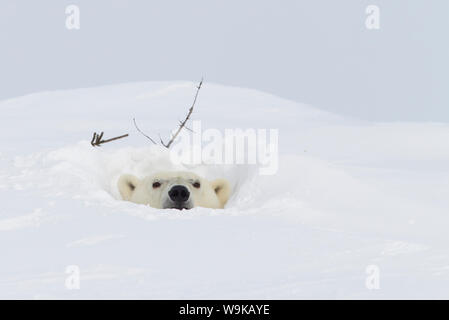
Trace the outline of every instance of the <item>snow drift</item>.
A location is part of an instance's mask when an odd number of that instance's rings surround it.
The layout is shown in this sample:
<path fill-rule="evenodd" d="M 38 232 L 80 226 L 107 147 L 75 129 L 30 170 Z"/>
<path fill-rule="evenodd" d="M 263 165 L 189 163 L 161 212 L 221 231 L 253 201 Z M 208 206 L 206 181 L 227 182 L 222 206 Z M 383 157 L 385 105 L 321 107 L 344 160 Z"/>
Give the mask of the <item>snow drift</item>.
<path fill-rule="evenodd" d="M 200 94 L 193 118 L 201 120 L 204 128 L 274 128 L 279 130 L 279 170 L 275 175 L 261 176 L 253 165 L 200 165 L 185 167 L 171 163 L 167 150 L 153 145 L 135 130 L 131 118 L 136 117 L 141 128 L 151 135 L 167 134 L 184 115 L 194 92 L 194 84 L 186 82 L 153 82 L 39 93 L 0 102 L 0 201 L 0 297 L 5 298 L 396 298 L 448 298 L 449 272 L 448 226 L 449 222 L 449 125 L 433 123 L 371 123 L 332 114 L 253 90 L 205 84 Z M 122 173 L 131 173 L 140 176 L 167 169 L 188 169 L 208 178 L 226 177 L 232 184 L 234 192 L 224 211 L 199 208 L 187 211 L 160 210 L 121 201 L 116 188 L 116 181 Z M 130 132 L 130 137 L 96 148 L 89 146 L 92 131 L 103 131 L 110 137 Z M 80 290 L 68 290 L 66 268 L 72 265 L 80 267 Z M 368 290 L 366 269 L 372 265 L 378 266 L 380 289 Z"/>

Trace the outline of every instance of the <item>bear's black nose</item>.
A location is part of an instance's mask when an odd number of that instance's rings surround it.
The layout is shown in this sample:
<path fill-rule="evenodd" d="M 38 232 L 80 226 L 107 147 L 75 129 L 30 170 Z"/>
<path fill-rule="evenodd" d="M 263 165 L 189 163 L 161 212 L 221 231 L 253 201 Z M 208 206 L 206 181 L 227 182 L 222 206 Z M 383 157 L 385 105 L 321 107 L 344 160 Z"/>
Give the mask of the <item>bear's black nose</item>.
<path fill-rule="evenodd" d="M 190 193 L 188 189 L 184 186 L 180 185 L 176 185 L 171 188 L 168 193 L 171 200 L 175 202 L 176 203 L 180 203 L 185 202 L 189 199 Z"/>

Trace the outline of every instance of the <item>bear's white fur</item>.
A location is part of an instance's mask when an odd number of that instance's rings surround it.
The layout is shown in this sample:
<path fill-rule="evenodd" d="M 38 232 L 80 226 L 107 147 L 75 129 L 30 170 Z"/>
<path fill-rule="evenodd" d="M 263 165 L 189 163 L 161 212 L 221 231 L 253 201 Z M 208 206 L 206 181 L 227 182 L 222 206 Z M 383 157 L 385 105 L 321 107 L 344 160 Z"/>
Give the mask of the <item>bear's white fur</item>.
<path fill-rule="evenodd" d="M 217 179 L 211 182 L 191 172 L 178 171 L 176 172 L 160 172 L 150 176 L 140 179 L 132 175 L 126 174 L 121 176 L 118 181 L 118 189 L 123 199 L 129 201 L 140 204 L 145 204 L 155 208 L 168 208 L 189 209 L 194 207 L 219 208 L 223 208 L 230 197 L 231 191 L 230 185 L 228 181 L 224 179 Z M 170 193 L 174 186 L 185 190 L 184 186 L 187 190 L 185 196 L 189 198 L 181 205 L 179 203 L 175 204 Z"/>

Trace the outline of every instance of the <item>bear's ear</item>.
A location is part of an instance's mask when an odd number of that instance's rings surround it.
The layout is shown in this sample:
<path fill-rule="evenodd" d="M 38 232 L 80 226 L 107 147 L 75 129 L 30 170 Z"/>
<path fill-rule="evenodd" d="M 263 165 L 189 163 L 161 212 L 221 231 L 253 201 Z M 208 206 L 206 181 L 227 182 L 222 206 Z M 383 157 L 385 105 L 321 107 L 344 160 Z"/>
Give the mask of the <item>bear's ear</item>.
<path fill-rule="evenodd" d="M 138 178 L 134 176 L 129 174 L 125 174 L 120 177 L 117 184 L 118 188 L 119 191 L 123 199 L 128 201 L 130 200 L 133 193 L 140 181 Z"/>
<path fill-rule="evenodd" d="M 231 189 L 230 185 L 228 181 L 224 179 L 217 179 L 213 181 L 212 180 L 211 185 L 219 200 L 222 208 L 223 208 L 230 197 L 231 193 Z"/>

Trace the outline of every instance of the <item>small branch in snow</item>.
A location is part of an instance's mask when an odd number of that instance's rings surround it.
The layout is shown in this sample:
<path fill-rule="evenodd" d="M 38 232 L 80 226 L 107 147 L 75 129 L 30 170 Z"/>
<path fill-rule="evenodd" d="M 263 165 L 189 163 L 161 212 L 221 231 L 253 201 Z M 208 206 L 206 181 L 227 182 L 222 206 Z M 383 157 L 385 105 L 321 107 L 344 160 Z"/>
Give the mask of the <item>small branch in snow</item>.
<path fill-rule="evenodd" d="M 163 145 L 167 148 L 169 148 L 180 132 L 185 126 L 191 115 L 193 111 L 193 109 L 197 100 L 197 98 L 203 82 L 203 79 L 201 79 L 201 80 L 198 86 L 197 85 L 197 90 L 192 105 L 189 109 L 188 113 L 184 121 L 180 122 L 179 128 L 178 129 L 167 144 L 164 144 L 161 139 L 161 141 Z"/>
<path fill-rule="evenodd" d="M 124 138 L 130 136 L 127 134 L 109 139 L 105 140 L 102 140 L 102 138 L 104 134 L 104 132 L 102 132 L 99 134 L 98 134 L 95 132 L 94 131 L 93 137 L 91 141 L 91 145 L 94 147 L 101 146 L 101 144 Z"/>
<path fill-rule="evenodd" d="M 193 132 L 191 129 L 186 126 L 187 121 L 189 120 L 192 113 L 198 97 L 200 89 L 201 89 L 203 83 L 203 79 L 201 79 L 201 80 L 198 86 L 197 85 L 197 90 L 192 104 L 184 120 L 183 121 L 179 121 L 179 125 L 178 129 L 167 144 L 164 142 L 160 135 L 159 136 L 160 143 L 166 148 L 170 148 L 171 145 L 177 137 L 182 129 L 185 128 L 190 131 Z M 142 131 L 137 125 L 135 118 L 133 118 L 133 121 L 135 126 L 139 133 L 140 133 L 148 139 L 154 144 L 157 144 L 154 140 Z"/>

